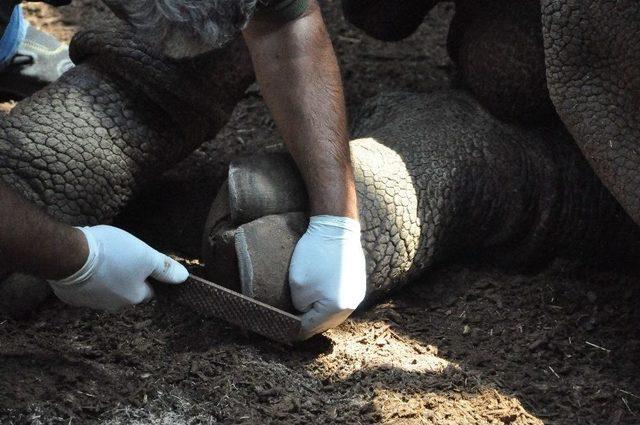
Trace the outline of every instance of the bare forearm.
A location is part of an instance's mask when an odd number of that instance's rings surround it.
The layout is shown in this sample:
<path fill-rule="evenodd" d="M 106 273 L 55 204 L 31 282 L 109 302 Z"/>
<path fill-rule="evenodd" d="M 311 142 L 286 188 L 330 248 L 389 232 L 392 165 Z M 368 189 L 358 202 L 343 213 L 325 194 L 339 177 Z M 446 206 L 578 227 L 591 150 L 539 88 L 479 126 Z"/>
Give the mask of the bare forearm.
<path fill-rule="evenodd" d="M 87 249 L 82 233 L 70 226 L 55 221 L 8 187 L 4 182 L 0 181 L 0 265 L 4 271 L 21 272 L 26 273 L 47 279 L 59 279 L 70 275 L 81 268 L 88 254 Z"/>
<path fill-rule="evenodd" d="M 326 214 L 358 218 L 353 171 L 351 166 L 342 82 L 336 57 L 317 4 L 313 0 L 306 14 L 297 20 L 285 25 L 254 21 L 243 33 L 250 49 L 261 90 L 285 143 L 299 167 L 309 191 L 312 215 Z"/>

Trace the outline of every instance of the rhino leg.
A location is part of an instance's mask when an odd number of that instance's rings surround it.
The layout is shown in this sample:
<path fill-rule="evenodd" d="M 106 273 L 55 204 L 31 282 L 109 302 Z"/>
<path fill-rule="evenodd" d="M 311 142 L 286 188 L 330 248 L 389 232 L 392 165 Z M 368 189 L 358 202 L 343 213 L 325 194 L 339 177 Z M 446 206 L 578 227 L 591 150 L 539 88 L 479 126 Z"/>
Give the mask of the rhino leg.
<path fill-rule="evenodd" d="M 450 91 L 426 95 L 402 94 L 381 95 L 365 105 L 353 133 L 361 138 L 351 143 L 358 193 L 363 245 L 367 255 L 368 299 L 375 299 L 421 275 L 433 265 L 467 255 L 517 266 L 528 266 L 557 257 L 594 261 L 633 262 L 640 252 L 640 232 L 599 181 L 563 129 L 530 129 L 503 123 L 488 113 L 470 96 L 461 92 Z M 264 217 L 249 223 L 238 221 L 226 224 L 227 242 L 234 244 L 240 269 L 238 287 L 272 284 L 255 278 L 266 275 L 264 268 L 276 268 L 280 287 L 286 284 L 286 274 L 292 249 L 304 226 L 304 216 L 289 213 L 278 218 Z M 271 208 L 260 212 L 261 203 L 244 203 L 222 206 L 217 202 L 211 217 L 255 217 L 279 212 Z M 240 162 L 231 168 L 245 177 L 234 181 L 250 182 L 268 174 Z M 284 183 L 280 177 L 260 183 L 271 186 L 272 193 L 283 189 L 283 198 L 294 183 Z M 216 230 L 212 227 L 205 230 L 204 257 L 211 256 L 216 246 L 207 242 Z M 257 190 L 256 185 L 244 184 L 229 190 L 244 192 L 245 198 Z M 297 207 L 283 203 L 287 210 L 306 211 L 304 198 Z M 243 215 L 233 211 L 238 205 L 257 209 Z M 271 162 L 275 166 L 283 161 L 280 156 Z M 215 277 L 220 271 L 214 267 L 209 272 Z M 289 179 L 299 179 L 296 173 L 291 173 Z M 267 243 L 269 249 L 255 249 Z M 260 288 L 252 288 L 254 294 L 262 292 Z"/>
<path fill-rule="evenodd" d="M 240 41 L 224 49 L 192 61 L 176 62 L 168 60 L 148 49 L 123 28 L 114 28 L 107 30 L 93 30 L 77 34 L 71 45 L 71 54 L 77 66 L 54 83 L 18 104 L 9 115 L 0 116 L 0 178 L 55 218 L 73 225 L 87 225 L 110 222 L 146 184 L 190 153 L 203 142 L 212 138 L 229 118 L 233 108 L 253 79 L 248 53 Z M 0 291 L 0 302 L 10 299 Z M 0 270 L 1 277 L 11 270 Z"/>
<path fill-rule="evenodd" d="M 142 186 L 190 153 L 202 142 L 211 138 L 225 123 L 235 105 L 252 79 L 248 59 L 242 60 L 237 45 L 216 53 L 208 61 L 179 63 L 169 61 L 150 52 L 127 32 L 95 30 L 78 34 L 71 45 L 72 56 L 79 65 L 50 86 L 18 104 L 11 114 L 0 118 L 0 177 L 59 220 L 78 225 L 102 223 L 112 220 Z M 216 81 L 210 75 L 221 75 Z"/>
<path fill-rule="evenodd" d="M 472 92 L 483 105 L 499 118 L 517 122 L 530 123 L 540 122 L 554 116 L 554 109 L 549 97 L 546 82 L 539 0 L 524 0 L 516 2 L 508 0 L 458 0 L 454 17 L 451 24 L 448 40 L 449 54 L 458 67 L 462 84 Z"/>
<path fill-rule="evenodd" d="M 542 0 L 542 17 L 548 85 L 551 97 L 558 113 L 596 173 L 636 223 L 640 224 L 640 3 L 632 0 Z"/>

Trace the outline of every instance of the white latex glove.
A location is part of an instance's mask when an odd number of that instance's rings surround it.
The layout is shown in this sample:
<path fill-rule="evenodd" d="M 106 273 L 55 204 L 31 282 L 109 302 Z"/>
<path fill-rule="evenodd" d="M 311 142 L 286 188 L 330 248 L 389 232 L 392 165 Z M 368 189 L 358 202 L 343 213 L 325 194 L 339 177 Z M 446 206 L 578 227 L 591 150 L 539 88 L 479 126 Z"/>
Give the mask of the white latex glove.
<path fill-rule="evenodd" d="M 153 290 L 146 280 L 149 276 L 162 282 L 178 284 L 185 281 L 189 275 L 187 269 L 167 256 L 157 251 L 129 233 L 115 227 L 100 225 L 101 226 L 79 228 L 85 235 L 89 248 L 89 255 L 83 267 L 71 276 L 60 281 L 49 281 L 54 293 L 64 302 L 75 306 L 112 311 L 147 301 L 153 297 Z"/>
<path fill-rule="evenodd" d="M 308 229 L 296 246 L 292 258 L 289 271 L 290 288 L 293 304 L 297 310 L 303 312 L 301 339 L 305 339 L 342 323 L 355 310 L 365 297 L 366 291 L 366 269 L 365 258 L 360 239 L 360 224 L 355 220 L 344 217 L 322 215 L 311 217 Z"/>

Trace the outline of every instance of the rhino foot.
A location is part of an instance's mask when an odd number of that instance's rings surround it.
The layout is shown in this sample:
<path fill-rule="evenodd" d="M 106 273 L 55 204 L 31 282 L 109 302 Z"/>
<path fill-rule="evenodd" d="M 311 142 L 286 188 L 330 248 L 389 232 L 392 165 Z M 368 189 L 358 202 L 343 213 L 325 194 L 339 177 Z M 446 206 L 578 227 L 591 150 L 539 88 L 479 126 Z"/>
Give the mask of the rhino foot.
<path fill-rule="evenodd" d="M 603 186 L 562 129 L 530 129 L 503 123 L 488 113 L 470 96 L 462 92 L 446 91 L 421 95 L 401 93 L 381 95 L 364 105 L 355 126 L 354 134 L 364 137 L 351 142 L 362 230 L 361 237 L 367 260 L 368 299 L 373 300 L 422 275 L 435 264 L 466 256 L 513 266 L 528 267 L 559 257 L 582 261 L 615 263 L 635 261 L 640 252 L 640 232 Z M 231 165 L 228 185 L 218 195 L 205 230 L 203 252 L 209 275 L 214 280 L 226 279 L 229 286 L 279 307 L 288 307 L 287 271 L 293 248 L 306 227 L 306 198 L 301 179 L 290 158 L 283 156 L 264 156 L 244 159 Z"/>

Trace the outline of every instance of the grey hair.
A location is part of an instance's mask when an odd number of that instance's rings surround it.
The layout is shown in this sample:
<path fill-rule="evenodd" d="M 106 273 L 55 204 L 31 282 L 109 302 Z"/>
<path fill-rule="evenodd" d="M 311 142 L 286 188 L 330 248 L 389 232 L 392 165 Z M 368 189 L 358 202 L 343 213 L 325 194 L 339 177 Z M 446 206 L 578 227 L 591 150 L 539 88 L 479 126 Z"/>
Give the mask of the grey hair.
<path fill-rule="evenodd" d="M 158 48 L 168 56 L 175 58 L 193 57 L 201 53 L 221 47 L 230 41 L 247 25 L 255 10 L 257 0 L 103 0 L 117 15 L 131 24 L 138 35 L 153 46 Z"/>

